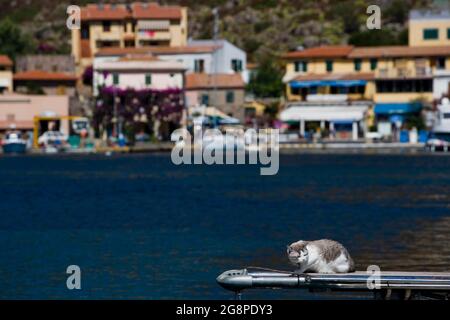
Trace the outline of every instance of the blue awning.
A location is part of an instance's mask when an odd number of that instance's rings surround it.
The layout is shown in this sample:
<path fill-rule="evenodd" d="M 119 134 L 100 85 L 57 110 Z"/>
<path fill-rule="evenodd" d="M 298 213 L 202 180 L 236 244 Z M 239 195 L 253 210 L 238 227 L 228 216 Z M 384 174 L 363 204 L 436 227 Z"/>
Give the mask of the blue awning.
<path fill-rule="evenodd" d="M 321 87 L 344 87 L 363 86 L 367 84 L 367 80 L 318 80 L 314 81 L 291 81 L 290 84 L 291 88 L 300 88 Z"/>
<path fill-rule="evenodd" d="M 332 80 L 334 81 L 326 80 L 328 81 L 323 81 L 325 85 L 325 86 L 336 87 L 348 87 L 359 86 L 363 86 L 367 84 L 367 81 L 363 80 Z"/>
<path fill-rule="evenodd" d="M 290 84 L 291 88 L 308 88 L 312 87 L 319 86 L 320 82 L 321 81 L 291 81 Z"/>
<path fill-rule="evenodd" d="M 381 115 L 404 114 L 409 113 L 415 113 L 420 111 L 422 107 L 422 103 L 379 103 L 381 104 L 376 104 L 374 111 L 376 114 Z"/>

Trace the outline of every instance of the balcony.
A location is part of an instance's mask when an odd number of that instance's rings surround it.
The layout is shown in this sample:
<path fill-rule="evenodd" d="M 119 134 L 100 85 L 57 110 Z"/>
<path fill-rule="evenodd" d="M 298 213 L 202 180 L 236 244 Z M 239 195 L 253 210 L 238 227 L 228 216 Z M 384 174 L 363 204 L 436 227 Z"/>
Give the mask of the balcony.
<path fill-rule="evenodd" d="M 118 32 L 105 32 L 100 31 L 93 33 L 92 37 L 97 40 L 100 41 L 120 41 L 122 38 L 122 33 Z"/>
<path fill-rule="evenodd" d="M 170 25 L 170 20 L 142 20 L 137 22 L 137 38 L 140 40 L 154 40 L 158 41 L 163 40 L 171 40 Z"/>
<path fill-rule="evenodd" d="M 171 39 L 171 33 L 168 31 L 155 31 L 141 30 L 143 31 L 138 31 L 137 36 L 138 40 L 152 40 L 157 41 L 166 40 L 170 41 Z"/>
<path fill-rule="evenodd" d="M 428 67 L 418 67 L 414 68 L 397 68 L 389 69 L 385 68 L 383 69 L 379 69 L 376 73 L 376 78 L 386 79 L 393 78 L 393 79 L 398 78 L 427 78 L 432 76 L 432 69 Z"/>

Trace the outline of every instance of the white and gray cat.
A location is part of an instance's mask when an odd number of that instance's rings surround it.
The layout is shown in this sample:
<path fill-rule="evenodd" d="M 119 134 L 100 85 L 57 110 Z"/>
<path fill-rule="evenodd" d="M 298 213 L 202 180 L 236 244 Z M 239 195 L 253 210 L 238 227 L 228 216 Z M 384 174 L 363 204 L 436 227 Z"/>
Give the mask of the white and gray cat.
<path fill-rule="evenodd" d="M 301 240 L 292 244 L 287 247 L 287 252 L 290 262 L 298 268 L 295 272 L 302 273 L 308 272 L 317 273 L 347 273 L 355 271 L 354 261 L 353 261 L 345 247 L 341 244 L 333 240 L 323 239 L 324 240 L 308 241 Z"/>

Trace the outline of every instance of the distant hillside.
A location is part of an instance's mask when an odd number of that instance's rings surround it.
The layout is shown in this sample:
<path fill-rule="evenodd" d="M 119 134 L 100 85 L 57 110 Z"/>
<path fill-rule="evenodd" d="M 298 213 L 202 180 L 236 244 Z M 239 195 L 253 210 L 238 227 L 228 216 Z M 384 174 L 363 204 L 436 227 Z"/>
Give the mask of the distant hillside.
<path fill-rule="evenodd" d="M 409 10 L 413 8 L 431 7 L 433 0 L 181 0 L 177 1 L 158 1 L 162 4 L 178 4 L 190 7 L 189 18 L 190 37 L 201 38 L 211 37 L 212 27 L 211 9 L 218 6 L 221 14 L 221 23 L 220 30 L 221 36 L 243 48 L 249 53 L 251 61 L 267 57 L 274 57 L 288 50 L 292 50 L 299 46 L 312 46 L 320 44 L 334 44 L 351 42 L 362 45 L 391 44 L 403 44 L 407 41 L 406 24 Z M 15 0 L 0 2 L 0 19 L 8 16 L 18 24 L 24 32 L 29 33 L 35 41 L 35 48 L 61 53 L 70 52 L 70 34 L 65 26 L 66 9 L 69 4 L 80 4 L 101 2 L 124 3 L 133 1 L 27 0 Z M 383 30 L 379 32 L 364 32 L 366 18 L 366 7 L 371 4 L 377 4 L 381 6 L 383 14 Z"/>

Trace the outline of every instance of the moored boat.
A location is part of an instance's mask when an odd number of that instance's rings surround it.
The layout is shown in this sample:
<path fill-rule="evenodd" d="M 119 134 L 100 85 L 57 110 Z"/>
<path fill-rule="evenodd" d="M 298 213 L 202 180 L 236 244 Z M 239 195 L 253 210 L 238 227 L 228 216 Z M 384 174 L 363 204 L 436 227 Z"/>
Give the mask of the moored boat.
<path fill-rule="evenodd" d="M 26 153 L 27 149 L 27 143 L 22 137 L 21 133 L 17 131 L 13 131 L 11 132 L 7 132 L 3 140 L 2 141 L 2 145 L 3 153 L 8 154 L 22 154 Z"/>

